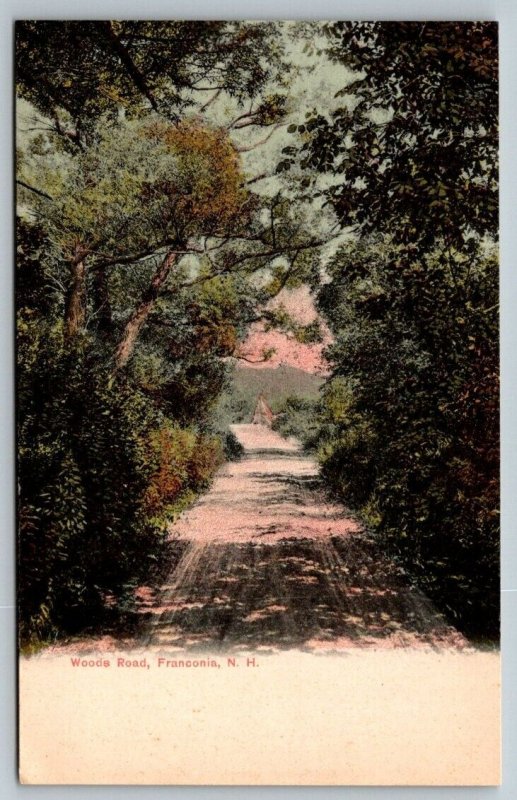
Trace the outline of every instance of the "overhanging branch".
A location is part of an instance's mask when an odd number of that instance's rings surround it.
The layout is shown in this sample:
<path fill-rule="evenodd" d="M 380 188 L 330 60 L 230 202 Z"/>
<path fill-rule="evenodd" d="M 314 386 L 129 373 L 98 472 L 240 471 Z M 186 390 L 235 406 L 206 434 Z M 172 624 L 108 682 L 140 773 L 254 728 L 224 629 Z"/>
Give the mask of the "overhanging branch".
<path fill-rule="evenodd" d="M 27 183 L 21 180 L 16 179 L 16 184 L 48 200 L 52 201 L 54 198 L 47 193 L 34 187 Z"/>
<path fill-rule="evenodd" d="M 262 139 L 256 142 L 252 145 L 241 147 L 234 145 L 234 149 L 239 153 L 243 153 L 250 152 L 263 145 L 267 143 L 276 131 L 282 127 L 286 127 L 287 123 L 277 123 L 272 126 L 268 134 Z"/>

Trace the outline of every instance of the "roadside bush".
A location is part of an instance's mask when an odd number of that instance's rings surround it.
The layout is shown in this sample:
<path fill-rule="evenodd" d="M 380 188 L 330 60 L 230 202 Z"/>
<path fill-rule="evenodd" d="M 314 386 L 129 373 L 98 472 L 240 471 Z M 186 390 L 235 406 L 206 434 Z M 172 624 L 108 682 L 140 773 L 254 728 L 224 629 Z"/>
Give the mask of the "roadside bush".
<path fill-rule="evenodd" d="M 285 437 L 294 437 L 301 441 L 307 451 L 314 449 L 314 438 L 318 432 L 317 414 L 318 402 L 294 395 L 289 397 L 279 406 L 272 428 Z"/>
<path fill-rule="evenodd" d="M 163 542 L 158 531 L 150 529 L 142 515 L 142 498 L 151 471 L 141 441 L 142 432 L 152 424 L 152 418 L 143 400 L 120 381 L 113 383 L 107 373 L 92 367 L 87 351 L 70 353 L 60 346 L 59 335 L 51 343 L 48 339 L 31 361 L 31 371 L 24 369 L 25 348 L 19 346 L 19 378 L 21 403 L 18 416 L 19 456 L 18 460 L 20 533 L 19 538 L 19 576 L 21 636 L 50 634 L 55 631 L 79 629 L 102 615 L 107 595 L 122 597 L 160 554 Z"/>
<path fill-rule="evenodd" d="M 230 429 L 223 434 L 224 457 L 228 461 L 236 461 L 242 458 L 245 450 L 235 435 Z"/>
<path fill-rule="evenodd" d="M 333 279 L 321 290 L 319 302 L 336 338 L 327 355 L 334 368 L 323 394 L 318 449 L 324 477 L 338 495 L 374 528 L 390 553 L 401 560 L 454 623 L 469 635 L 498 637 L 499 572 L 498 269 L 493 253 L 472 247 L 470 254 L 436 252 L 418 259 L 408 259 L 400 247 L 378 242 L 339 251 L 329 269 Z"/>
<path fill-rule="evenodd" d="M 219 438 L 201 433 L 192 428 L 183 429 L 167 421 L 158 429 L 151 431 L 149 438 L 149 461 L 155 465 L 144 495 L 144 512 L 153 518 L 174 515 L 174 511 L 182 507 L 182 501 L 187 497 L 191 497 L 200 490 L 208 486 L 213 475 L 224 459 L 223 449 Z"/>
<path fill-rule="evenodd" d="M 149 582 L 163 564 L 170 563 L 166 524 L 205 488 L 224 459 L 222 437 L 209 432 L 208 409 L 220 390 L 224 367 L 207 352 L 201 365 L 196 360 L 196 382 L 188 380 L 197 350 L 192 344 L 174 356 L 161 335 L 156 336 L 154 349 L 151 334 L 135 364 L 161 363 L 152 381 L 149 368 L 114 372 L 112 355 L 118 334 L 116 325 L 99 340 L 94 321 L 70 342 L 65 335 L 63 320 L 64 297 L 59 286 L 66 281 L 67 269 L 40 228 L 18 221 L 17 294 L 18 582 L 20 642 L 27 645 L 94 627 L 116 618 L 118 610 L 130 609 L 138 582 Z M 170 373 L 181 376 L 182 398 L 170 392 Z"/>

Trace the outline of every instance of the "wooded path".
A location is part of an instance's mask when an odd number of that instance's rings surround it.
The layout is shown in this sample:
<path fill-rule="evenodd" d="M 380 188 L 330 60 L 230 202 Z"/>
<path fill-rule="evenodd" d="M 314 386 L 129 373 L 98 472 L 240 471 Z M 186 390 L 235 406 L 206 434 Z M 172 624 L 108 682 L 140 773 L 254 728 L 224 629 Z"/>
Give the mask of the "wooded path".
<path fill-rule="evenodd" d="M 232 425 L 232 429 L 245 450 L 242 460 L 226 464 L 218 473 L 210 490 L 171 528 L 171 536 L 182 555 L 159 592 L 142 596 L 141 612 L 146 616 L 140 644 L 170 651 L 183 649 L 238 650 L 247 649 L 273 651 L 295 647 L 307 650 L 340 650 L 352 647 L 445 646 L 463 647 L 466 643 L 462 636 L 448 625 L 429 600 L 408 579 L 400 567 L 379 552 L 372 539 L 341 506 L 327 501 L 318 480 L 317 467 L 294 440 L 287 440 L 264 425 Z"/>

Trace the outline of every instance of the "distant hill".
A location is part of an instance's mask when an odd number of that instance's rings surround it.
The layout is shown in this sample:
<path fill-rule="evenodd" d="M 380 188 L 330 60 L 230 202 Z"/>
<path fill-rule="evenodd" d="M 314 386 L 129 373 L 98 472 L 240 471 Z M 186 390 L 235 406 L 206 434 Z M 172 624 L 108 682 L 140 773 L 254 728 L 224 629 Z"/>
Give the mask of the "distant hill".
<path fill-rule="evenodd" d="M 311 399 L 316 399 L 324 379 L 321 377 L 289 365 L 280 365 L 275 368 L 269 368 L 255 369 L 243 366 L 236 367 L 233 382 L 236 391 L 252 395 L 255 402 L 258 394 L 263 393 L 267 401 L 272 407 L 281 403 L 290 395 L 295 395 Z"/>
<path fill-rule="evenodd" d="M 262 393 L 274 412 L 278 411 L 281 406 L 290 395 L 311 400 L 317 399 L 319 395 L 319 390 L 324 381 L 322 377 L 288 365 L 280 365 L 274 368 L 265 368 L 257 369 L 239 365 L 234 372 L 232 384 L 222 398 L 219 405 L 218 414 L 222 423 L 245 422 L 250 421 L 258 396 Z"/>

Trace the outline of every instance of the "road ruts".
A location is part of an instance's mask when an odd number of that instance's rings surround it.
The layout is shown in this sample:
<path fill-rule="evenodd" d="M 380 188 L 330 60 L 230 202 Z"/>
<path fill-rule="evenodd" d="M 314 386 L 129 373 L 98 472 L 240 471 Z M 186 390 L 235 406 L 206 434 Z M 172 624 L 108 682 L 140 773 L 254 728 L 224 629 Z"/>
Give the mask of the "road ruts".
<path fill-rule="evenodd" d="M 316 463 L 302 452 L 298 444 L 260 425 L 234 425 L 233 431 L 245 449 L 242 460 L 225 465 L 218 473 L 210 490 L 171 528 L 171 539 L 181 554 L 163 586 L 156 592 L 144 594 L 141 607 L 143 622 L 140 644 L 169 652 L 181 649 L 220 651 L 300 649 L 312 651 L 336 651 L 354 647 L 385 648 L 401 647 L 464 648 L 468 643 L 436 610 L 431 602 L 410 581 L 398 566 L 380 553 L 373 541 L 341 506 L 328 502 L 320 488 Z"/>

